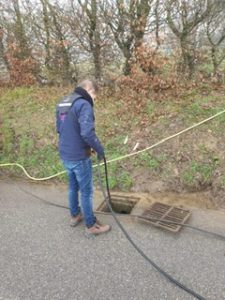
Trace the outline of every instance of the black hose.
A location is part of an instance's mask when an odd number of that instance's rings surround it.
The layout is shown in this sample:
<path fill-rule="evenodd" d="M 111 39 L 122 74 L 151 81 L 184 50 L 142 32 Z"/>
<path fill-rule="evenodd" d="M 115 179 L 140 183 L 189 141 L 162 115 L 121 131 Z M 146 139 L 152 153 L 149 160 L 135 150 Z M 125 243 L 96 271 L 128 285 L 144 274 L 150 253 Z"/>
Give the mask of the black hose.
<path fill-rule="evenodd" d="M 164 276 L 171 282 L 197 299 L 202 300 L 206 300 L 206 298 L 205 298 L 189 288 L 184 285 L 175 279 L 169 274 L 162 269 L 152 260 L 140 249 L 132 239 L 124 228 L 119 221 L 111 206 L 110 202 L 111 198 L 108 180 L 108 174 L 106 158 L 104 156 L 104 160 L 105 176 L 106 184 L 107 196 L 106 194 L 102 183 L 100 169 L 100 165 L 98 162 L 98 171 L 99 183 L 101 187 L 103 194 L 104 197 L 112 215 L 114 218 L 117 224 L 127 239 L 143 258 L 147 260 L 158 272 Z"/>
<path fill-rule="evenodd" d="M 200 300 L 205 300 L 207 299 L 193 291 L 175 279 L 169 274 L 162 269 L 143 252 L 135 243 L 131 238 L 127 232 L 119 221 L 116 214 L 113 210 L 111 204 L 111 198 L 108 180 L 108 174 L 106 158 L 104 156 L 104 163 L 105 175 L 107 195 L 106 194 L 102 183 L 100 169 L 100 165 L 98 161 L 98 174 L 99 184 L 101 188 L 104 198 L 108 206 L 113 217 L 123 233 L 128 240 L 132 245 L 139 253 L 142 257 L 146 259 L 151 265 L 171 282 L 191 295 Z M 136 217 L 142 219 L 153 221 L 160 221 L 169 224 L 173 224 L 178 225 L 200 231 L 201 232 L 215 236 L 219 238 L 225 239 L 225 236 L 213 232 L 207 231 L 191 225 L 168 221 L 164 220 L 162 221 L 156 218 L 152 218 L 135 215 L 130 215 L 130 217 Z M 58 207 L 60 208 L 69 209 L 67 206 L 59 205 L 48 201 L 16 185 L 19 189 L 28 194 L 29 194 L 43 202 L 49 205 Z"/>
<path fill-rule="evenodd" d="M 111 198 L 108 181 L 108 174 L 106 160 L 104 157 L 105 174 L 107 191 L 108 197 L 106 194 L 102 183 L 100 169 L 100 165 L 98 165 L 98 174 L 99 184 L 103 193 L 104 198 L 110 210 L 110 211 L 116 222 L 128 240 L 133 246 L 150 264 L 170 281 L 196 298 L 202 300 L 206 300 L 206 299 L 190 289 L 186 287 L 164 271 L 149 258 L 148 258 L 142 250 L 137 246 L 123 227 L 119 221 L 116 216 L 124 216 L 120 214 L 116 214 L 113 210 L 110 202 Z M 131 217 L 153 221 L 160 221 L 169 224 L 173 224 L 178 225 L 189 228 L 208 234 L 215 236 L 221 239 L 225 239 L 225 236 L 212 232 L 193 226 L 187 224 L 183 224 L 175 222 L 169 221 L 164 220 L 162 221 L 156 218 L 142 217 L 143 216 L 133 215 L 128 215 Z M 27 194 L 31 195 L 37 199 L 48 205 L 66 209 L 70 209 L 68 207 L 50 202 L 16 185 L 18 188 Z"/>

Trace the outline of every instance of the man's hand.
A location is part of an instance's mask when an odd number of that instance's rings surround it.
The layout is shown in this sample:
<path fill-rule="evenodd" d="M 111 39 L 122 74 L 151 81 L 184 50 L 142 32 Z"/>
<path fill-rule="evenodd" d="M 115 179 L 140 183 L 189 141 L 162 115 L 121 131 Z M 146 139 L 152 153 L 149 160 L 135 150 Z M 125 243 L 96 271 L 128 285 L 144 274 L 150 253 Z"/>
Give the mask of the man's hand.
<path fill-rule="evenodd" d="M 86 151 L 86 152 L 89 157 L 95 154 L 96 153 L 92 148 L 88 148 Z"/>

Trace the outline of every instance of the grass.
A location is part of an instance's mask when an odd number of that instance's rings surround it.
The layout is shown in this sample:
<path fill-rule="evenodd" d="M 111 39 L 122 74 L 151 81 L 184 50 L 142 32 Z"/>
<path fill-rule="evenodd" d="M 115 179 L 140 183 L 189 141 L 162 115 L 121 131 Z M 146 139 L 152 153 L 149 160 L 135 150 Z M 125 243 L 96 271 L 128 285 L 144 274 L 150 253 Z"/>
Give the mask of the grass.
<path fill-rule="evenodd" d="M 123 166 L 121 166 L 120 162 L 113 162 L 108 165 L 108 173 L 109 185 L 110 189 L 118 189 L 122 190 L 127 191 L 132 187 L 133 181 L 131 175 L 126 170 Z M 123 137 L 117 137 L 117 138 L 107 141 L 109 142 L 105 144 L 105 150 L 107 154 L 108 158 L 112 159 L 117 158 L 126 153 L 126 152 L 125 148 L 121 149 L 121 142 L 125 140 L 124 139 Z M 104 170 L 103 166 L 101 172 L 102 178 L 104 178 Z M 94 180 L 95 184 L 97 184 L 97 175 Z M 93 159 L 93 163 L 95 164 L 97 163 L 96 159 Z"/>
<path fill-rule="evenodd" d="M 59 158 L 57 147 L 57 135 L 55 129 L 55 106 L 61 96 L 67 94 L 72 88 L 42 88 L 34 87 L 28 88 L 22 87 L 13 89 L 0 89 L 0 98 L 3 142 L 1 146 L 0 163 L 11 162 L 17 162 L 22 164 L 33 177 L 45 177 L 64 170 L 63 166 Z M 206 84 L 203 90 L 208 92 L 207 96 L 202 95 L 202 87 L 186 91 L 178 101 L 171 99 L 157 103 L 150 99 L 146 99 L 146 109 L 145 114 L 150 122 L 141 127 L 142 115 L 136 115 L 135 110 L 122 113 L 123 106 L 119 99 L 109 98 L 97 101 L 95 108 L 97 133 L 104 145 L 106 153 L 108 159 L 112 159 L 131 152 L 136 141 L 140 142 L 141 148 L 148 146 L 161 139 L 181 130 L 194 123 L 208 117 L 225 108 L 224 101 L 224 94 L 210 92 L 210 87 Z M 111 163 L 109 167 L 109 183 L 111 189 L 129 190 L 135 183 L 132 173 L 135 168 L 140 167 L 151 171 L 153 179 L 170 180 L 176 165 L 177 151 L 184 152 L 189 158 L 190 163 L 185 162 L 181 165 L 180 172 L 181 181 L 186 185 L 194 187 L 200 183 L 206 185 L 212 183 L 214 171 L 224 164 L 217 153 L 211 153 L 202 141 L 194 154 L 191 146 L 198 142 L 194 133 L 211 130 L 218 140 L 223 140 L 221 136 L 224 130 L 225 114 L 208 123 L 185 136 L 184 140 L 178 144 L 179 149 L 174 146 L 173 142 L 165 144 L 151 152 L 144 152 L 130 159 Z M 23 176 L 21 170 L 9 168 L 11 173 Z M 63 175 L 56 180 L 65 181 L 67 177 Z M 128 136 L 128 142 L 124 144 L 125 137 Z M 173 127 L 169 128 L 172 123 Z"/>
<path fill-rule="evenodd" d="M 155 110 L 155 104 L 151 102 L 148 102 L 147 105 L 147 113 L 150 118 L 153 114 Z"/>
<path fill-rule="evenodd" d="M 134 160 L 134 165 L 135 167 L 140 166 L 147 168 L 153 171 L 159 171 L 162 165 L 165 161 L 166 160 L 166 156 L 167 155 L 163 154 L 154 155 L 148 152 L 141 152 Z"/>
<path fill-rule="evenodd" d="M 119 163 L 115 162 L 114 162 L 109 165 L 108 166 L 108 175 L 109 185 L 110 189 L 118 189 L 124 191 L 129 191 L 133 184 L 133 180 L 131 174 L 119 165 Z M 97 186 L 99 184 L 98 179 L 97 170 L 94 170 L 94 184 Z M 106 188 L 105 180 L 104 179 L 105 178 L 104 167 L 101 167 L 101 177 L 103 180 L 103 183 Z"/>
<path fill-rule="evenodd" d="M 222 187 L 225 187 L 225 175 L 222 175 L 220 178 L 220 183 Z"/>
<path fill-rule="evenodd" d="M 215 163 L 214 161 L 205 163 L 203 163 L 196 161 L 192 161 L 190 164 L 183 173 L 182 176 L 183 179 L 186 184 L 191 185 L 196 185 L 207 186 L 211 184 L 212 180 L 213 172 L 215 169 Z"/>
<path fill-rule="evenodd" d="M 158 160 L 149 153 L 148 152 L 144 152 L 142 153 L 136 158 L 135 163 L 137 167 L 139 165 L 144 166 L 151 169 L 156 169 L 158 168 L 160 164 L 159 160 Z"/>
<path fill-rule="evenodd" d="M 59 159 L 57 148 L 57 137 L 55 131 L 55 105 L 57 101 L 57 96 L 51 92 L 55 90 L 42 90 L 38 88 L 26 88 L 23 87 L 10 90 L 7 88 L 0 98 L 3 115 L 2 119 L 3 147 L 0 157 L 1 162 L 17 162 L 25 166 L 30 172 L 32 176 L 41 177 L 50 175 L 63 170 L 63 168 Z M 22 172 L 19 169 L 16 173 Z"/>

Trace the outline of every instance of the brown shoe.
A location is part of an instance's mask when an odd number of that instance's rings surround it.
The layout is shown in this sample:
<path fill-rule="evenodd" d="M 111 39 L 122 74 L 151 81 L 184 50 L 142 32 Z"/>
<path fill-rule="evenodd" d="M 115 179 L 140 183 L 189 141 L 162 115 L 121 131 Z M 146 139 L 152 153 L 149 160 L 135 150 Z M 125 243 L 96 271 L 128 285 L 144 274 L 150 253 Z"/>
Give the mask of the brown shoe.
<path fill-rule="evenodd" d="M 96 235 L 100 234 L 105 233 L 111 230 L 111 226 L 110 225 L 106 225 L 105 223 L 105 225 L 101 223 L 97 220 L 96 221 L 96 222 L 92 227 L 88 228 L 86 228 L 86 234 L 89 236 Z"/>
<path fill-rule="evenodd" d="M 77 216 L 72 216 L 70 222 L 70 226 L 72 227 L 76 227 L 83 219 L 83 218 L 82 214 L 78 214 Z"/>

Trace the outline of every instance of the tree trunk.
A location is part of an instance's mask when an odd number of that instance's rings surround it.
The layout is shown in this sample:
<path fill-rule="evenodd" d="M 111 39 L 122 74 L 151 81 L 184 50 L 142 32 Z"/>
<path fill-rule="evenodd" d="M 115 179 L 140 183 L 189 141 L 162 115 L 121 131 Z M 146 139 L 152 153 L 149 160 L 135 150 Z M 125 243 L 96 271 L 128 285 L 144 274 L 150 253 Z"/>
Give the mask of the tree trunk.
<path fill-rule="evenodd" d="M 0 27 L 0 74 L 1 72 L 0 77 L 3 77 L 4 81 L 6 80 L 7 82 L 10 78 L 9 69 L 9 63 L 5 54 L 5 51 L 3 41 L 3 31 Z"/>
<path fill-rule="evenodd" d="M 95 78 L 97 81 L 101 79 L 102 71 L 101 64 L 100 51 L 100 47 L 98 46 L 96 46 L 94 52 L 93 50 L 94 64 L 94 74 Z"/>
<path fill-rule="evenodd" d="M 195 71 L 195 56 L 193 52 L 194 50 L 190 47 L 188 46 L 189 44 L 187 40 L 186 39 L 182 39 L 180 45 L 181 45 L 182 57 L 182 62 L 180 66 L 178 67 L 178 71 L 183 74 L 188 73 L 188 77 L 191 79 Z"/>

